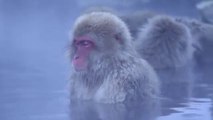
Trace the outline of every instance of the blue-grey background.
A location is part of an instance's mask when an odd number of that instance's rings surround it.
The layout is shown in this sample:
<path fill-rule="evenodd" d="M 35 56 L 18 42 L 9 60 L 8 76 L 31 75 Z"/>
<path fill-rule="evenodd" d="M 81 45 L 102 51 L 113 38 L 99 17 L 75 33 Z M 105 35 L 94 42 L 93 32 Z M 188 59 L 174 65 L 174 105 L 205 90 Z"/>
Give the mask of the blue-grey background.
<path fill-rule="evenodd" d="M 83 108 L 74 107 L 69 104 L 69 71 L 70 65 L 67 53 L 69 42 L 68 34 L 76 17 L 80 15 L 84 10 L 91 6 L 107 6 L 116 9 L 120 12 L 129 12 L 146 9 L 147 10 L 152 10 L 177 16 L 185 16 L 199 19 L 199 14 L 195 7 L 195 5 L 202 0 L 116 0 L 0 0 L 0 120 L 53 120 L 86 119 L 109 119 L 111 118 L 116 120 L 125 119 L 125 115 L 132 116 L 133 119 L 138 119 L 142 120 L 144 117 L 125 113 L 129 113 L 128 109 L 122 110 L 118 107 L 119 111 L 116 115 L 116 110 L 113 105 L 114 114 L 103 112 L 113 108 L 105 107 L 96 109 L 90 106 Z M 212 72 L 211 67 L 207 67 L 207 69 L 203 68 L 203 74 L 195 77 L 199 81 L 193 88 L 189 87 L 189 93 L 180 100 L 175 98 L 171 103 L 167 102 L 159 109 L 159 113 L 156 119 L 159 120 L 201 120 L 212 120 L 213 113 L 212 102 L 212 87 L 211 76 Z M 182 97 L 182 92 L 185 93 L 185 91 L 171 91 L 169 95 L 178 94 Z M 75 114 L 70 115 L 70 108 Z M 87 116 L 87 118 L 79 118 L 79 116 Z M 140 115 L 140 110 L 136 110 L 133 112 L 137 111 Z M 149 113 L 154 111 L 145 110 Z"/>

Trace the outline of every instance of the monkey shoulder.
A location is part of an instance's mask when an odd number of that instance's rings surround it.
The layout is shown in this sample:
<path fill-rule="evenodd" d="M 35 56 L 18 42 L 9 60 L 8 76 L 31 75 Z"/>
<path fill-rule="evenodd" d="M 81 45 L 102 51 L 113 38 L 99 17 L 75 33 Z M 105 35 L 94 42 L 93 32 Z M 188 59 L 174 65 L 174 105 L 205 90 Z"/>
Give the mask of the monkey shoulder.
<path fill-rule="evenodd" d="M 143 90 L 143 92 L 147 92 L 147 94 L 151 94 L 149 93 L 154 92 L 154 94 L 158 94 L 159 92 L 160 85 L 158 77 L 155 71 L 151 65 L 145 60 L 141 58 L 137 59 L 136 58 L 136 63 L 134 67 L 135 67 L 133 72 L 138 75 L 133 76 L 133 78 L 128 80 L 131 81 L 136 81 L 140 87 L 138 88 Z"/>
<path fill-rule="evenodd" d="M 131 67 L 133 67 L 133 73 L 138 74 L 136 75 L 135 76 L 135 77 L 141 79 L 141 80 L 154 81 L 158 81 L 158 78 L 155 71 L 151 65 L 145 60 L 141 58 L 135 58 L 135 64 Z"/>
<path fill-rule="evenodd" d="M 111 98 L 116 98 L 113 100 L 118 101 L 125 101 L 128 99 L 137 99 L 138 97 L 141 98 L 146 98 L 151 99 L 149 98 L 159 94 L 159 83 L 158 78 L 155 72 L 152 68 L 145 60 L 141 59 L 134 59 L 130 66 L 130 63 L 128 64 L 122 69 L 113 73 L 113 69 L 112 71 L 112 75 L 111 73 L 109 73 L 110 77 L 107 77 L 111 79 L 110 80 L 106 80 L 100 88 L 98 92 L 98 96 L 103 96 L 104 94 L 102 93 L 104 93 L 110 96 L 111 94 Z"/>

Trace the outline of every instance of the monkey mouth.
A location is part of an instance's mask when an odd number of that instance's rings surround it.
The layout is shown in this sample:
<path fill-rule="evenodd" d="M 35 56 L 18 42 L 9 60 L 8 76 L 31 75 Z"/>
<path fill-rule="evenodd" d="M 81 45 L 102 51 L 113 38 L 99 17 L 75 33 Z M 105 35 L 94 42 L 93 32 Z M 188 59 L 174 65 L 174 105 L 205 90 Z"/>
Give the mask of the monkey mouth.
<path fill-rule="evenodd" d="M 87 70 L 87 68 L 85 67 L 81 67 L 77 66 L 79 67 L 75 66 L 74 65 L 74 70 L 77 72 L 82 72 Z"/>
<path fill-rule="evenodd" d="M 87 70 L 87 63 L 85 63 L 85 62 L 80 60 L 80 59 L 76 60 L 73 60 L 72 63 L 75 70 L 76 71 L 78 72 Z"/>

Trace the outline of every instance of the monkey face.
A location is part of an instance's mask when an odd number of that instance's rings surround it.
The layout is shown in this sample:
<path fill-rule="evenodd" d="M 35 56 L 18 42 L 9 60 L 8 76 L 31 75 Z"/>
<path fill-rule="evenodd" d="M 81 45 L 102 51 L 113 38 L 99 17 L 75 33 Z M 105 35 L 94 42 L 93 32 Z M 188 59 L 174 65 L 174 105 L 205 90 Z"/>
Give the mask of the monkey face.
<path fill-rule="evenodd" d="M 90 37 L 86 36 L 79 36 L 81 37 L 76 37 L 73 42 L 73 46 L 74 46 L 76 50 L 73 57 L 72 62 L 73 65 L 76 71 L 86 70 L 88 65 L 88 57 L 90 53 L 94 47 L 94 43 Z"/>
<path fill-rule="evenodd" d="M 124 22 L 122 21 L 117 17 L 112 15 L 113 14 L 102 12 L 96 12 L 88 14 L 79 17 L 76 21 L 74 25 L 74 27 L 72 35 L 74 37 L 72 40 L 72 47 L 71 54 L 73 66 L 76 70 L 89 70 L 93 68 L 93 66 L 97 66 L 96 63 L 100 61 L 101 61 L 101 59 L 109 57 L 116 56 L 120 54 L 120 52 L 129 52 L 130 49 L 132 49 L 131 42 L 130 43 L 131 37 L 129 32 Z"/>

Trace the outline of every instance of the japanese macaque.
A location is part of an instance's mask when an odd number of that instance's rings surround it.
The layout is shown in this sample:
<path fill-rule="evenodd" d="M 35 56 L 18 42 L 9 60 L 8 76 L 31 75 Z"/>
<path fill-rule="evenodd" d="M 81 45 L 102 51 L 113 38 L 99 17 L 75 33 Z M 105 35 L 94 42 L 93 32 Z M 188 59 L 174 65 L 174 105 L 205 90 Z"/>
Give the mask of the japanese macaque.
<path fill-rule="evenodd" d="M 155 72 L 149 64 L 139 56 L 135 50 L 132 42 L 130 33 L 125 23 L 121 19 L 114 15 L 110 13 L 106 12 L 91 12 L 78 17 L 74 25 L 71 42 L 70 55 L 72 62 L 71 83 L 71 97 L 75 99 L 92 100 L 103 103 L 122 103 L 130 101 L 141 100 L 139 101 L 148 100 L 154 98 L 158 95 L 159 91 L 159 86 L 158 79 Z"/>
<path fill-rule="evenodd" d="M 163 15 L 159 15 L 152 18 L 148 20 L 147 24 L 144 24 L 137 36 L 135 41 L 135 45 L 137 50 L 141 57 L 148 61 L 157 72 L 162 84 L 161 95 L 169 100 L 173 100 L 182 101 L 189 97 L 192 89 L 194 79 L 192 73 L 194 54 L 195 49 L 191 29 L 182 22 L 178 21 L 176 18 L 168 16 Z"/>
<path fill-rule="evenodd" d="M 156 16 L 149 20 L 147 24 L 143 27 L 142 27 L 140 32 L 139 33 L 135 43 L 136 44 L 136 48 L 141 57 L 148 61 L 156 70 L 160 69 L 175 68 L 182 67 L 189 63 L 193 56 L 194 49 L 192 43 L 192 37 L 190 33 L 190 31 L 186 26 L 181 23 L 176 22 L 173 18 L 166 16 L 161 16 Z"/>
<path fill-rule="evenodd" d="M 178 24 L 183 24 L 180 26 L 185 26 L 188 30 L 191 35 L 191 41 L 189 38 L 189 40 L 191 43 L 190 47 L 191 46 L 192 46 L 194 50 L 192 53 L 193 58 L 194 56 L 194 61 L 202 66 L 207 64 L 212 63 L 213 59 L 212 55 L 208 52 L 212 50 L 213 40 L 213 25 L 204 23 L 200 21 L 195 19 L 182 17 L 177 17 L 169 16 L 171 20 L 172 18 L 173 23 Z M 137 37 L 143 32 L 140 32 L 140 29 L 147 29 L 149 25 L 154 26 L 156 25 L 150 25 L 153 24 L 148 21 L 150 21 L 157 16 L 166 16 L 162 13 L 160 14 L 155 12 L 143 11 L 138 11 L 135 13 L 129 14 L 125 14 L 121 16 L 121 19 L 126 23 L 129 28 L 132 35 L 133 35 L 133 39 L 137 39 L 134 41 L 141 40 Z M 177 35 L 172 38 L 175 39 L 175 38 Z M 142 35 L 146 36 L 145 34 Z M 162 36 L 164 36 L 163 33 Z"/>
<path fill-rule="evenodd" d="M 201 67 L 207 66 L 212 63 L 213 63 L 213 56 L 212 56 L 210 51 L 212 51 L 213 45 L 213 25 L 204 23 L 200 21 L 196 20 L 192 20 L 186 19 L 177 18 L 176 21 L 182 23 L 187 26 L 190 30 L 190 31 L 193 36 L 193 44 L 196 49 L 195 56 L 196 61 L 200 68 Z"/>

